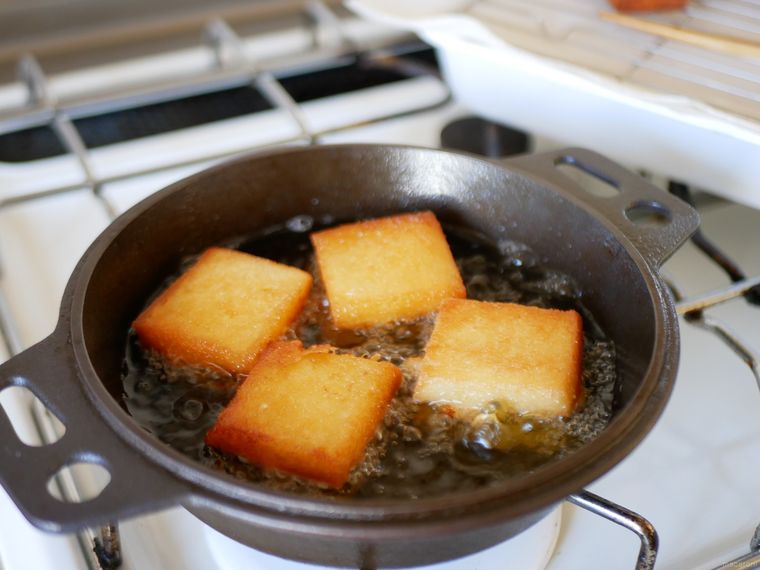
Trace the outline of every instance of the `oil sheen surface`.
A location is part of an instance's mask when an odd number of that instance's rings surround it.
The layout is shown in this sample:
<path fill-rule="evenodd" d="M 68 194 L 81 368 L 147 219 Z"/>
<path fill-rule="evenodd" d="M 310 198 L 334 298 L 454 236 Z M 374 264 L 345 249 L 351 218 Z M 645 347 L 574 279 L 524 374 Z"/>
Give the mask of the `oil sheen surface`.
<path fill-rule="evenodd" d="M 133 333 L 128 337 L 123 378 L 125 406 L 142 427 L 182 453 L 216 469 L 279 489 L 309 494 L 348 494 L 360 497 L 416 498 L 481 487 L 528 471 L 572 451 L 596 436 L 610 420 L 616 374 L 614 349 L 581 303 L 581 295 L 570 277 L 539 265 L 537 256 L 526 247 L 513 242 L 489 243 L 474 233 L 446 228 L 447 237 L 467 288 L 468 298 L 490 301 L 513 302 L 542 307 L 578 310 L 584 319 L 583 398 L 572 418 L 547 421 L 519 415 L 493 402 L 468 421 L 456 420 L 435 407 L 411 401 L 417 366 L 432 328 L 433 317 L 356 332 L 336 330 L 329 326 L 329 307 L 318 277 L 308 236 L 313 220 L 302 215 L 283 226 L 272 228 L 255 237 L 224 245 L 308 270 L 315 276 L 315 286 L 302 314 L 285 335 L 308 345 L 328 342 L 341 352 L 391 361 L 402 369 L 404 381 L 359 466 L 354 471 L 345 487 L 339 491 L 324 489 L 285 474 L 265 472 L 239 458 L 227 456 L 204 445 L 203 438 L 242 380 L 221 370 L 168 367 L 155 355 L 142 349 Z"/>

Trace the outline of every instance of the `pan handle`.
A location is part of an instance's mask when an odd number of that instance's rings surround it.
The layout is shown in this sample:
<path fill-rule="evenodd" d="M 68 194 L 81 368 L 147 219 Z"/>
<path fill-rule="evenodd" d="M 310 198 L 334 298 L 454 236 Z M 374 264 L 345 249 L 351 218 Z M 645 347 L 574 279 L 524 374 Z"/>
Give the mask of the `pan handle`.
<path fill-rule="evenodd" d="M 0 482 L 21 511 L 33 525 L 48 532 L 70 532 L 108 521 L 127 517 L 179 503 L 188 495 L 185 485 L 153 464 L 114 433 L 92 406 L 80 382 L 66 327 L 60 326 L 52 335 L 0 365 L 0 391 L 12 386 L 26 387 L 64 424 L 65 432 L 60 439 L 47 445 L 35 446 L 27 445 L 20 440 L 5 410 L 0 405 Z M 63 468 L 79 463 L 94 464 L 105 469 L 111 477 L 98 496 L 82 502 L 66 502 L 53 496 L 48 490 L 51 479 Z"/>
<path fill-rule="evenodd" d="M 658 269 L 696 230 L 700 221 L 697 211 L 678 198 L 656 187 L 637 174 L 593 151 L 579 148 L 571 148 L 507 159 L 509 166 L 524 171 L 551 184 L 553 188 L 578 200 L 610 222 L 632 243 L 649 265 Z M 560 165 L 570 165 L 606 183 L 617 191 L 608 196 L 601 196 L 593 194 L 559 170 Z"/>

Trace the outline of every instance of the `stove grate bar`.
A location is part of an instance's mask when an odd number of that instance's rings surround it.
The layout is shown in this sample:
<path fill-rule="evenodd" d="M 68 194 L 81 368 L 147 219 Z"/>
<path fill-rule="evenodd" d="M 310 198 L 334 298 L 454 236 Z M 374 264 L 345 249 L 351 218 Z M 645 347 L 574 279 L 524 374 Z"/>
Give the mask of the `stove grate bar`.
<path fill-rule="evenodd" d="M 758 525 L 750 542 L 750 552 L 732 560 L 719 565 L 712 570 L 729 570 L 733 569 L 748 570 L 756 569 L 760 568 L 760 525 Z"/>
<path fill-rule="evenodd" d="M 736 299 L 760 286 L 760 276 L 742 280 L 724 288 L 709 292 L 689 300 L 680 300 L 680 294 L 673 284 L 669 284 L 671 290 L 678 301 L 675 306 L 678 314 L 683 316 L 691 324 L 712 332 L 730 348 L 747 364 L 755 379 L 758 389 L 760 389 L 760 355 L 726 325 L 714 317 L 705 315 L 702 311 L 732 299 Z"/>
<path fill-rule="evenodd" d="M 659 539 L 655 528 L 647 519 L 632 511 L 586 490 L 583 490 L 575 494 L 570 495 L 567 500 L 571 503 L 603 518 L 621 526 L 633 532 L 639 537 L 641 544 L 634 570 L 653 570 L 658 552 L 659 544 Z"/>
<path fill-rule="evenodd" d="M 301 135 L 314 145 L 317 141 L 316 136 L 311 133 L 308 123 L 296 101 L 275 78 L 271 72 L 259 70 L 256 64 L 246 57 L 242 39 L 228 24 L 219 18 L 207 25 L 206 34 L 218 65 L 222 68 L 248 68 L 253 75 L 253 83 L 256 87 L 269 101 L 275 107 L 286 111 L 298 126 Z"/>
<path fill-rule="evenodd" d="M 271 147 L 309 141 L 302 135 L 267 142 L 269 143 L 240 150 L 207 153 L 188 159 L 171 161 L 157 166 L 131 169 L 117 175 L 103 176 L 97 175 L 91 183 L 85 180 L 71 184 L 53 185 L 43 189 L 8 197 L 0 200 L 0 209 L 23 203 L 93 186 L 101 187 L 111 183 L 172 170 L 184 167 L 216 161 L 244 154 L 256 150 Z M 318 141 L 321 137 L 332 134 L 345 132 L 375 124 L 433 111 L 443 107 L 451 101 L 451 95 L 448 91 L 441 99 L 430 104 L 422 105 L 415 108 L 383 115 L 364 121 L 346 124 L 335 127 L 311 131 L 309 138 L 313 138 Z"/>
<path fill-rule="evenodd" d="M 74 120 L 102 114 L 106 111 L 122 110 L 206 93 L 247 84 L 251 79 L 250 74 L 228 66 L 218 66 L 200 70 L 188 75 L 182 75 L 175 78 L 145 79 L 134 84 L 113 86 L 105 90 L 93 88 L 78 94 L 65 96 L 58 103 L 59 109 L 63 110 Z M 321 1 L 314 0 L 301 7 L 304 32 L 313 38 L 313 48 L 307 51 L 276 57 L 267 57 L 261 69 L 282 71 L 307 65 L 311 62 L 336 61 L 353 56 L 360 48 L 343 29 L 352 26 Z M 33 97 L 21 108 L 0 111 L 0 133 L 9 132 L 43 126 L 50 121 L 50 116 L 43 111 L 46 106 L 41 98 Z M 27 63 L 18 70 L 23 82 Z M 239 49 L 244 51 L 244 41 L 240 38 Z M 408 32 L 403 36 L 408 40 L 413 38 Z M 27 59 L 27 55 L 19 57 L 22 62 Z M 204 34 L 209 33 L 207 24 Z M 372 46 L 372 39 L 366 45 Z"/>
<path fill-rule="evenodd" d="M 744 272 L 724 253 L 706 236 L 701 228 L 698 228 L 692 236 L 691 240 L 694 245 L 711 260 L 715 263 L 728 275 L 732 282 L 737 283 L 742 282 L 745 278 Z M 668 191 L 684 201 L 693 207 L 696 207 L 694 198 L 688 185 L 672 180 L 668 184 Z M 760 305 L 760 284 L 756 285 L 743 291 L 743 295 L 748 302 L 755 305 Z"/>
<path fill-rule="evenodd" d="M 359 50 L 359 46 L 345 33 L 345 29 L 335 11 L 332 9 L 321 0 L 310 0 L 305 7 L 306 14 L 313 26 L 313 30 L 316 44 L 348 51 L 350 53 L 355 53 Z"/>
<path fill-rule="evenodd" d="M 202 153 L 190 159 L 180 158 L 157 166 L 133 168 L 121 173 L 112 175 L 99 175 L 92 166 L 90 151 L 76 123 L 73 109 L 59 103 L 52 95 L 48 80 L 38 61 L 29 54 L 19 61 L 19 74 L 27 91 L 27 98 L 35 116 L 42 122 L 42 126 L 49 126 L 68 154 L 74 156 L 82 174 L 81 180 L 71 183 L 56 185 L 0 199 L 0 209 L 17 204 L 58 194 L 88 188 L 99 198 L 111 220 L 117 213 L 100 191 L 107 184 L 151 174 L 228 158 L 268 146 L 304 143 L 315 144 L 325 135 L 348 131 L 369 125 L 438 109 L 451 102 L 451 94 L 442 82 L 445 91 L 439 100 L 400 111 L 393 111 L 368 120 L 348 122 L 338 126 L 321 129 L 311 129 L 298 102 L 288 91 L 276 73 L 261 67 L 247 57 L 242 40 L 225 21 L 218 19 L 207 25 L 205 33 L 206 45 L 210 48 L 217 64 L 212 73 L 245 78 L 245 82 L 257 89 L 274 107 L 286 113 L 298 127 L 298 134 L 245 149 Z M 353 53 L 353 58 L 361 58 L 364 64 L 393 69 L 409 78 L 425 75 L 437 77 L 437 70 L 406 61 L 403 56 L 381 49 Z M 319 26 L 328 28 L 341 22 L 336 15 L 332 20 L 324 14 L 331 10 L 322 3 L 311 3 L 311 9 Z M 351 41 L 340 35 L 343 46 L 339 51 L 346 56 L 347 46 L 355 47 Z M 0 119 L 0 132 L 4 123 Z"/>
<path fill-rule="evenodd" d="M 760 285 L 760 276 L 756 276 L 751 278 L 746 278 L 736 282 L 722 289 L 715 290 L 686 301 L 681 301 L 677 303 L 677 312 L 681 315 L 685 315 L 705 309 L 739 297 L 745 294 L 754 288 Z"/>
<path fill-rule="evenodd" d="M 678 301 L 676 305 L 677 312 L 685 318 L 687 322 L 713 333 L 733 350 L 749 367 L 760 390 L 760 355 L 736 335 L 728 326 L 711 316 L 704 314 L 703 310 L 712 307 L 729 300 L 737 298 L 757 288 L 760 284 L 760 276 L 739 281 L 730 286 L 711 292 L 689 300 L 681 301 L 679 291 L 669 282 L 669 286 Z M 713 570 L 725 570 L 734 568 L 749 569 L 760 568 L 760 525 L 757 526 L 750 543 L 750 552 L 735 559 L 720 565 Z"/>

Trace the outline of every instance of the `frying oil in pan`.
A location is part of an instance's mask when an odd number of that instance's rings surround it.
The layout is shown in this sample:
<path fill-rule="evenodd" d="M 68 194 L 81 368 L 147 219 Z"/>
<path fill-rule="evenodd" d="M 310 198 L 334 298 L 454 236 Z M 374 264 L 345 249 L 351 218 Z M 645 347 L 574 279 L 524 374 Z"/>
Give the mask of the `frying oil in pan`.
<path fill-rule="evenodd" d="M 573 417 L 548 421 L 518 415 L 493 403 L 469 421 L 456 420 L 434 406 L 413 402 L 411 397 L 416 379 L 416 368 L 432 329 L 433 317 L 356 332 L 335 330 L 329 326 L 329 312 L 309 242 L 310 218 L 298 217 L 284 226 L 272 227 L 255 237 L 225 245 L 311 271 L 316 283 L 298 321 L 288 331 L 286 337 L 301 340 L 306 346 L 328 342 L 342 352 L 366 357 L 376 355 L 401 367 L 404 380 L 363 460 L 341 491 L 325 489 L 288 475 L 264 471 L 236 457 L 226 455 L 205 446 L 202 439 L 243 378 L 235 377 L 222 370 L 168 367 L 156 355 L 142 349 L 133 332 L 128 339 L 123 380 L 126 407 L 140 425 L 167 444 L 202 463 L 244 479 L 264 483 L 274 488 L 308 494 L 348 494 L 363 497 L 415 498 L 480 487 L 529 471 L 569 452 L 595 437 L 606 425 L 611 415 L 615 375 L 614 345 L 606 339 L 580 300 L 580 294 L 569 277 L 542 266 L 530 249 L 513 242 L 491 244 L 472 232 L 446 228 L 447 237 L 467 288 L 468 298 L 489 301 L 514 302 L 542 307 L 578 310 L 584 318 L 585 344 L 583 362 L 584 397 Z"/>

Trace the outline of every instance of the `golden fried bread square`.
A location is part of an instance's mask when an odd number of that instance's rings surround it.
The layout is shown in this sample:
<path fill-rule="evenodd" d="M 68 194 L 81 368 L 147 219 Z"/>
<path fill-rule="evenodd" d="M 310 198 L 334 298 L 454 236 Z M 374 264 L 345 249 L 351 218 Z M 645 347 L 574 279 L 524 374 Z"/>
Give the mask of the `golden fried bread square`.
<path fill-rule="evenodd" d="M 311 237 L 315 250 L 320 273 L 330 305 L 330 313 L 334 323 L 339 328 L 350 329 L 365 328 L 398 320 L 415 318 L 436 310 L 444 298 L 465 298 L 466 290 L 440 225 L 432 212 L 418 212 L 348 224 L 313 233 Z"/>
<path fill-rule="evenodd" d="M 442 305 L 427 346 L 414 396 L 417 401 L 445 403 L 459 410 L 477 410 L 496 400 L 519 412 L 542 417 L 568 416 L 572 413 L 581 390 L 581 373 L 583 346 L 582 319 L 576 311 L 545 309 L 509 303 L 496 303 L 471 300 L 448 300 Z"/>
<path fill-rule="evenodd" d="M 339 488 L 344 485 L 351 471 L 360 461 L 401 381 L 401 371 L 394 365 L 349 355 L 333 354 L 322 346 L 304 349 L 299 341 L 277 341 L 270 344 L 257 359 L 247 378 L 206 436 L 206 444 L 242 457 L 263 468 L 278 470 Z"/>
<path fill-rule="evenodd" d="M 282 334 L 301 309 L 309 293 L 312 282 L 311 275 L 299 269 L 234 250 L 214 247 L 206 250 L 192 267 L 183 274 L 143 311 L 133 324 L 142 344 L 181 362 L 202 366 L 215 365 L 234 373 L 245 372 L 250 368 L 258 352 L 268 343 Z"/>

